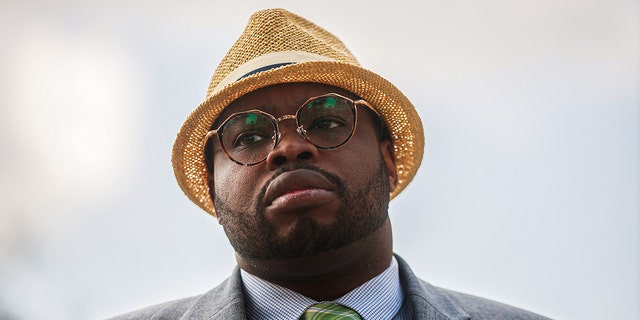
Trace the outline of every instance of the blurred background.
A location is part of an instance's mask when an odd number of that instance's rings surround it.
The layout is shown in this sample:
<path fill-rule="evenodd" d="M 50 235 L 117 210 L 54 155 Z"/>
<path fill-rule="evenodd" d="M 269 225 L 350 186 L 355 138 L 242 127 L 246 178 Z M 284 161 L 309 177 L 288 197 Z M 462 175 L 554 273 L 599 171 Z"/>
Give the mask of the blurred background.
<path fill-rule="evenodd" d="M 497 300 L 559 319 L 640 319 L 640 4 L 637 0 L 447 1 L 270 1 L 73 1 L 3 0 L 0 4 L 0 244 L 0 319 L 100 319 L 168 300 L 204 293 L 227 277 L 235 265 L 233 252 L 218 223 L 185 198 L 174 179 L 169 158 L 173 139 L 184 119 L 203 99 L 214 68 L 243 29 L 252 11 L 281 6 L 316 22 L 341 38 L 364 65 L 397 85 L 415 103 L 426 127 L 427 143 L 425 158 L 415 180 L 390 206 L 397 253 L 404 257 L 419 276 L 435 285 Z"/>

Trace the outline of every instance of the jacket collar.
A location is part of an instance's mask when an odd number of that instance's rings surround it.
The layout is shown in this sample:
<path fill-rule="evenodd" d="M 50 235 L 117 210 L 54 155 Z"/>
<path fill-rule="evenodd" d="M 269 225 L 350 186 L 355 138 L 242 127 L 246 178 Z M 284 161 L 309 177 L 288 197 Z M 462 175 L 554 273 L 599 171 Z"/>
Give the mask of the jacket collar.
<path fill-rule="evenodd" d="M 400 277 L 405 294 L 405 300 L 403 308 L 408 307 L 412 310 L 414 319 L 445 320 L 470 320 L 469 315 L 453 300 L 449 296 L 446 291 L 433 286 L 423 281 L 416 276 L 405 261 L 400 256 L 395 255 L 398 262 Z M 231 276 L 220 285 L 200 297 L 184 315 L 181 320 L 226 319 L 236 320 L 246 319 L 245 306 L 240 270 L 237 266 Z"/>

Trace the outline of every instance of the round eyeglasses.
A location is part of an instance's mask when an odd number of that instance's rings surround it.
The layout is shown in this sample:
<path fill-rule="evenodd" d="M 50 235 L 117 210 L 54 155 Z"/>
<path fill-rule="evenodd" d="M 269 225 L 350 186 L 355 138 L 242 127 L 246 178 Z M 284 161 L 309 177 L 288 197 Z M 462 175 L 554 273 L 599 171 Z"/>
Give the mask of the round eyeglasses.
<path fill-rule="evenodd" d="M 363 105 L 369 108 L 379 117 L 378 113 L 370 104 L 363 100 L 353 100 L 335 93 L 331 93 L 320 96 L 310 98 L 296 111 L 295 115 L 284 115 L 278 118 L 261 110 L 251 110 L 232 114 L 216 129 L 210 131 L 205 135 L 203 147 L 213 135 L 217 135 L 223 151 L 229 159 L 241 165 L 248 166 L 256 165 L 266 160 L 268 155 L 277 145 L 281 136 L 279 128 L 279 122 L 290 119 L 296 121 L 297 132 L 302 138 L 316 147 L 323 150 L 329 150 L 338 148 L 347 143 L 353 135 L 357 121 L 357 105 Z"/>

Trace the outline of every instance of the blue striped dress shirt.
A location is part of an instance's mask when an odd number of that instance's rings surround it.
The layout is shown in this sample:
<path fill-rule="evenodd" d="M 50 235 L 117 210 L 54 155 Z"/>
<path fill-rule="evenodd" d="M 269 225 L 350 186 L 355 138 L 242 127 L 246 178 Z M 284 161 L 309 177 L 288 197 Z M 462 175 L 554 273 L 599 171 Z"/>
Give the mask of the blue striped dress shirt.
<path fill-rule="evenodd" d="M 379 275 L 373 278 L 341 297 L 333 301 L 348 307 L 356 311 L 366 320 L 399 320 L 408 319 L 405 308 L 401 309 L 404 298 L 404 293 L 401 286 L 398 269 L 398 264 L 394 256 L 389 267 Z M 248 319 L 253 320 L 289 319 L 296 320 L 300 318 L 306 308 L 319 302 L 288 289 L 274 284 L 241 270 L 241 275 L 246 301 L 246 310 Z"/>

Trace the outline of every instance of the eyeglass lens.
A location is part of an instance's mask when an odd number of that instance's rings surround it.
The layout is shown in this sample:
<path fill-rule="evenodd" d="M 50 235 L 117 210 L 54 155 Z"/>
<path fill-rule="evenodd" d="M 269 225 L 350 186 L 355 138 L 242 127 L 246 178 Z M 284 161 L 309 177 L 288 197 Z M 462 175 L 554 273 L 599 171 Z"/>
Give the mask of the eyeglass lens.
<path fill-rule="evenodd" d="M 347 142 L 353 132 L 355 121 L 355 110 L 352 101 L 338 96 L 329 95 L 316 98 L 308 102 L 299 109 L 296 115 L 297 123 L 303 128 L 302 137 L 317 147 L 323 149 L 330 149 L 338 147 Z M 225 151 L 234 161 L 249 165 L 255 164 L 263 161 L 275 146 L 277 142 L 276 129 L 278 121 L 269 114 L 257 111 L 240 113 L 227 120 L 220 129 L 220 140 Z"/>

